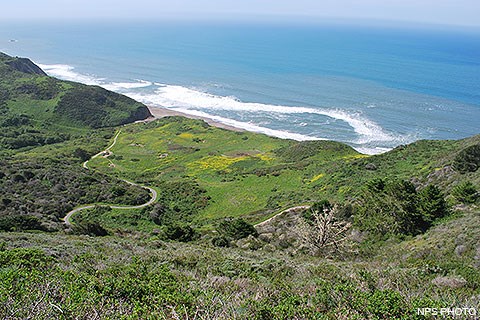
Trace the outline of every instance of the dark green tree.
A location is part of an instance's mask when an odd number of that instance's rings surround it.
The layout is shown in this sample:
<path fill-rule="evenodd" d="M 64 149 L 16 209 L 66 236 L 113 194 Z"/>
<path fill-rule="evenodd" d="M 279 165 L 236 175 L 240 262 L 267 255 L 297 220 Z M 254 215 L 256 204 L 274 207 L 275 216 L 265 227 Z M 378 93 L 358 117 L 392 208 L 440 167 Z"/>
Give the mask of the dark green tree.
<path fill-rule="evenodd" d="M 453 162 L 453 168 L 461 173 L 474 172 L 480 167 L 480 144 L 475 144 L 477 145 L 470 146 L 464 149 L 458 153 Z"/>
<path fill-rule="evenodd" d="M 477 189 L 473 183 L 469 181 L 465 181 L 455 186 L 452 191 L 452 194 L 457 201 L 468 204 L 475 203 L 476 201 L 479 197 L 480 196 L 477 190 Z"/>
<path fill-rule="evenodd" d="M 423 189 L 419 193 L 419 210 L 425 223 L 422 229 L 425 230 L 430 227 L 434 220 L 446 216 L 449 212 L 448 206 L 446 202 L 443 194 L 437 186 L 433 185 L 429 185 Z"/>
<path fill-rule="evenodd" d="M 258 234 L 254 226 L 246 222 L 240 218 L 234 219 L 226 219 L 219 223 L 217 230 L 219 234 L 232 239 L 236 240 L 248 237 L 250 235 L 257 236 Z"/>

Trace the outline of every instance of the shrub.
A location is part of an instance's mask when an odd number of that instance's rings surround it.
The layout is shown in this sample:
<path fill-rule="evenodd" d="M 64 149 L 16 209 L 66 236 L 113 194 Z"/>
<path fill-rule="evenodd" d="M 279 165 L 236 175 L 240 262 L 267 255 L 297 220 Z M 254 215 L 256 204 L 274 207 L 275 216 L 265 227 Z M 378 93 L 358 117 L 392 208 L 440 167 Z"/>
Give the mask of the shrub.
<path fill-rule="evenodd" d="M 75 223 L 73 227 L 74 232 L 80 234 L 85 234 L 93 236 L 104 236 L 108 235 L 108 231 L 102 226 L 98 219 L 102 215 L 111 210 L 111 208 L 106 206 L 95 206 L 93 209 L 84 214 L 80 214 L 76 216 Z"/>
<path fill-rule="evenodd" d="M 475 186 L 472 182 L 468 181 L 465 181 L 455 186 L 452 191 L 452 194 L 456 200 L 462 203 L 475 203 L 479 196 L 479 195 Z"/>
<path fill-rule="evenodd" d="M 360 200 L 355 207 L 355 223 L 363 230 L 382 236 L 390 234 L 405 235 L 414 235 L 427 230 L 436 219 L 446 216 L 449 212 L 448 207 L 444 198 L 443 194 L 437 186 L 429 185 L 417 193 L 414 185 L 408 181 L 393 181 L 387 182 L 377 179 L 367 183 Z"/>
<path fill-rule="evenodd" d="M 15 248 L 15 249 L 0 251 L 0 266 L 14 266 L 31 268 L 36 267 L 42 267 L 47 265 L 53 261 L 52 257 L 48 256 L 42 251 L 38 249 L 26 248 Z"/>
<path fill-rule="evenodd" d="M 164 221 L 165 223 L 165 217 L 169 208 L 163 204 L 161 203 L 158 203 L 154 204 L 153 208 L 150 212 L 149 215 L 151 219 L 155 224 L 159 225 L 163 224 Z"/>
<path fill-rule="evenodd" d="M 480 166 L 480 143 L 475 145 L 471 146 L 464 149 L 458 153 L 453 162 L 453 168 L 461 173 L 471 172 L 475 172 Z"/>
<path fill-rule="evenodd" d="M 0 217 L 0 230 L 5 231 L 33 230 L 41 230 L 45 231 L 43 227 L 39 218 L 35 216 L 29 215 L 14 215 L 10 216 Z"/>
<path fill-rule="evenodd" d="M 446 202 L 443 194 L 439 188 L 434 185 L 429 185 L 421 190 L 418 195 L 419 197 L 419 209 L 426 224 L 423 229 L 425 229 L 429 227 L 435 219 L 441 218 L 445 216 L 449 213 L 449 209 Z"/>
<path fill-rule="evenodd" d="M 398 234 L 416 234 L 419 230 L 419 224 L 423 224 L 421 220 L 421 215 L 415 210 L 417 202 L 415 198 L 416 194 L 415 188 L 408 182 L 404 181 L 395 181 L 386 183 L 382 180 L 376 180 L 367 184 L 360 201 L 356 207 L 355 222 L 362 230 L 370 232 L 377 235 Z"/>
<path fill-rule="evenodd" d="M 338 218 L 338 206 L 331 207 L 327 201 L 328 205 L 327 207 L 321 206 L 322 210 L 316 209 L 310 209 L 310 216 L 308 220 L 304 219 L 300 220 L 296 227 L 296 232 L 302 242 L 309 250 L 314 255 L 322 254 L 320 255 L 342 254 L 349 251 L 352 243 L 350 240 L 350 232 L 352 224 Z"/>
<path fill-rule="evenodd" d="M 302 213 L 302 217 L 308 221 L 312 223 L 315 219 L 313 213 L 318 212 L 323 212 L 326 210 L 331 210 L 333 206 L 332 205 L 328 200 L 320 200 L 322 201 L 317 202 L 312 205 L 310 209 L 306 210 Z"/>
<path fill-rule="evenodd" d="M 94 236 L 104 236 L 108 235 L 108 231 L 98 222 L 83 221 L 73 225 L 73 229 L 75 233 L 80 234 L 84 234 Z"/>
<path fill-rule="evenodd" d="M 248 237 L 250 235 L 255 236 L 255 238 L 258 234 L 254 226 L 246 222 L 240 218 L 234 219 L 226 219 L 221 222 L 220 223 L 217 229 L 217 232 L 225 237 L 237 240 Z"/>
<path fill-rule="evenodd" d="M 177 224 L 170 224 L 166 226 L 164 231 L 167 238 L 171 240 L 174 240 L 182 242 L 187 242 L 191 241 L 195 239 L 197 235 L 196 231 L 190 226 L 189 225 Z"/>
<path fill-rule="evenodd" d="M 229 247 L 229 239 L 224 236 L 219 236 L 212 238 L 211 242 L 213 243 L 211 244 L 217 247 Z"/>
<path fill-rule="evenodd" d="M 76 148 L 74 152 L 74 156 L 78 158 L 82 161 L 90 160 L 91 154 L 85 150 L 81 148 Z"/>
<path fill-rule="evenodd" d="M 171 181 L 161 182 L 157 185 L 159 189 L 158 196 L 158 201 L 153 207 L 149 213 L 150 217 L 154 223 L 161 225 L 174 224 L 180 221 L 190 221 L 193 214 L 206 207 L 210 198 L 205 195 L 207 191 L 202 188 L 196 182 L 187 180 L 181 181 Z"/>

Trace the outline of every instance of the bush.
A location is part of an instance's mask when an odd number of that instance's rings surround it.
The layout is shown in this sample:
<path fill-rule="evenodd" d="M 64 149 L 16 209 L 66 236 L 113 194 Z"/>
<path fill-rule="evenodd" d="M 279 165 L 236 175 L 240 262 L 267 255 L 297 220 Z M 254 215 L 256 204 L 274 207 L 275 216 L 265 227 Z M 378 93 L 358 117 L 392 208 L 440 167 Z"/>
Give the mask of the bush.
<path fill-rule="evenodd" d="M 331 208 L 322 206 L 320 207 L 312 206 L 318 209 L 311 209 L 309 220 L 300 220 L 295 227 L 295 231 L 302 243 L 313 255 L 324 255 L 322 256 L 343 254 L 351 251 L 352 242 L 350 241 L 351 227 L 351 223 L 338 218 L 338 205 Z"/>
<path fill-rule="evenodd" d="M 98 222 L 82 221 L 82 222 L 74 224 L 73 227 L 75 233 L 80 234 L 84 234 L 94 236 L 106 236 L 108 235 L 108 231 Z"/>
<path fill-rule="evenodd" d="M 85 234 L 93 236 L 104 236 L 108 235 L 108 231 L 102 226 L 98 219 L 102 215 L 111 210 L 111 208 L 106 206 L 95 206 L 93 209 L 88 211 L 88 213 L 76 215 L 75 224 L 73 224 L 73 229 L 75 233 L 81 234 Z"/>
<path fill-rule="evenodd" d="M 226 219 L 220 223 L 217 229 L 217 232 L 227 238 L 231 238 L 232 239 L 237 240 L 248 237 L 250 235 L 255 237 L 259 235 L 254 227 L 254 226 L 246 222 L 240 218 L 235 219 Z"/>
<path fill-rule="evenodd" d="M 447 205 L 442 192 L 436 186 L 430 185 L 417 192 L 414 185 L 408 181 L 393 181 L 387 182 L 377 179 L 367 183 L 362 196 L 355 208 L 355 223 L 364 231 L 368 231 L 374 234 L 383 236 L 388 234 L 407 235 L 414 235 L 426 231 L 436 219 L 446 216 L 449 212 Z"/>
<path fill-rule="evenodd" d="M 480 143 L 475 145 L 471 146 L 464 149 L 460 152 L 458 154 L 455 158 L 453 162 L 453 168 L 461 173 L 474 172 L 480 167 Z"/>
<path fill-rule="evenodd" d="M 196 181 L 184 180 L 182 181 L 171 181 L 161 182 L 157 185 L 159 189 L 158 196 L 158 201 L 153 207 L 149 213 L 149 215 L 153 222 L 159 225 L 175 224 L 181 221 L 183 222 L 190 221 L 193 215 L 207 206 L 209 198 L 206 194 L 206 190 L 200 187 Z"/>
<path fill-rule="evenodd" d="M 429 185 L 421 190 L 418 195 L 419 197 L 419 209 L 426 224 L 424 227 L 425 229 L 429 227 L 435 219 L 441 218 L 445 216 L 449 213 L 449 209 L 443 194 L 439 188 L 434 185 Z"/>
<path fill-rule="evenodd" d="M 12 266 L 25 267 L 29 268 L 36 267 L 36 268 L 45 266 L 52 262 L 53 258 L 47 255 L 42 251 L 38 249 L 24 248 L 15 248 L 15 249 L 0 251 L 0 266 Z"/>
<path fill-rule="evenodd" d="M 224 236 L 219 236 L 212 238 L 212 240 L 211 241 L 214 246 L 219 247 L 229 247 L 229 239 Z"/>
<path fill-rule="evenodd" d="M 14 215 L 10 216 L 0 217 L 0 230 L 5 231 L 9 231 L 32 230 L 40 230 L 45 231 L 43 227 L 39 218 L 35 216 L 29 215 L 19 215 L 13 216 Z"/>
<path fill-rule="evenodd" d="M 386 183 L 381 180 L 376 180 L 367 184 L 359 204 L 356 207 L 355 222 L 362 230 L 370 232 L 377 235 L 398 234 L 416 234 L 419 230 L 420 214 L 414 209 L 417 202 L 415 198 L 416 192 L 409 182 L 405 181 L 395 181 Z"/>
<path fill-rule="evenodd" d="M 327 210 L 330 211 L 333 207 L 333 205 L 327 200 L 322 200 L 318 202 L 317 202 L 312 205 L 310 209 L 306 210 L 302 213 L 302 217 L 308 221 L 312 223 L 315 219 L 313 213 L 318 212 L 322 213 L 323 212 Z"/>
<path fill-rule="evenodd" d="M 466 203 L 468 204 L 475 203 L 479 196 L 479 195 L 475 186 L 472 182 L 468 181 L 464 181 L 453 188 L 452 193 L 452 194 L 456 200 L 462 203 Z"/>
<path fill-rule="evenodd" d="M 82 161 L 86 161 L 90 159 L 91 155 L 90 153 L 85 150 L 81 148 L 76 148 L 74 152 L 74 156 L 78 158 Z"/>
<path fill-rule="evenodd" d="M 167 212 L 169 208 L 163 204 L 161 203 L 155 203 L 152 210 L 150 211 L 149 215 L 151 219 L 154 223 L 158 225 L 162 225 L 166 220 L 165 218 L 167 214 Z"/>
<path fill-rule="evenodd" d="M 166 226 L 164 231 L 167 238 L 171 240 L 174 240 L 182 242 L 188 242 L 196 239 L 197 234 L 196 232 L 191 226 L 179 224 L 170 224 Z"/>

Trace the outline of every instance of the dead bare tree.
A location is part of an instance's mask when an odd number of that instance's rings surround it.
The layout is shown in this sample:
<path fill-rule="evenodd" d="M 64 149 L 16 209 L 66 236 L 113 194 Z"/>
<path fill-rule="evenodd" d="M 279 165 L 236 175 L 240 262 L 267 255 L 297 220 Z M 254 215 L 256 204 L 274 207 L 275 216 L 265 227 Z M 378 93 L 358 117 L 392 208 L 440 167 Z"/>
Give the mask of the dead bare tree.
<path fill-rule="evenodd" d="M 297 225 L 296 232 L 304 247 L 308 249 L 311 254 L 316 255 L 328 256 L 346 253 L 352 249 L 352 241 L 350 241 L 350 237 L 352 224 L 349 222 L 341 220 L 337 218 L 339 209 L 337 205 L 332 208 L 324 208 L 323 211 L 311 211 L 311 219 L 300 219 Z"/>

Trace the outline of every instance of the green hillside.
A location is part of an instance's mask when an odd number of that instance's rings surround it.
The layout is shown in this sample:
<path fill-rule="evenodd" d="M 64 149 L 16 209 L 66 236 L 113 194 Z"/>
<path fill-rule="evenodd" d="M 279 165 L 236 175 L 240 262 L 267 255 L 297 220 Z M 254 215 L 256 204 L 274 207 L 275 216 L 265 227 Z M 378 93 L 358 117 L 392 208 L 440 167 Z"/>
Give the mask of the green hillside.
<path fill-rule="evenodd" d="M 339 142 L 284 140 L 250 132 L 235 132 L 210 126 L 203 121 L 172 116 L 147 122 L 129 123 L 150 116 L 147 108 L 131 99 L 97 88 L 49 78 L 29 60 L 0 55 L 0 190 L 0 318 L 17 319 L 317 319 L 431 319 L 418 313 L 416 308 L 480 308 L 480 192 L 480 135 L 457 141 L 417 141 L 380 155 L 366 156 Z M 61 221 L 69 211 L 71 226 Z M 140 185 L 153 188 L 152 194 Z"/>
<path fill-rule="evenodd" d="M 460 141 L 419 141 L 411 145 L 399 147 L 385 154 L 374 156 L 362 155 L 344 144 L 328 141 L 298 142 L 279 139 L 247 132 L 235 132 L 208 126 L 203 121 L 175 117 L 159 120 L 151 123 L 135 125 L 122 129 L 110 156 L 97 158 L 90 162 L 91 167 L 106 174 L 138 181 L 161 190 L 160 205 L 170 209 L 164 215 L 171 214 L 176 217 L 183 215 L 186 220 L 203 229 L 226 217 L 241 217 L 251 223 L 259 222 L 284 209 L 302 204 L 310 204 L 327 199 L 332 202 L 353 203 L 360 197 L 369 181 L 380 179 L 387 181 L 413 181 L 416 188 L 420 190 L 429 185 L 436 185 L 448 195 L 457 183 L 466 179 L 478 184 L 478 172 L 461 173 L 451 168 L 452 164 L 462 151 L 469 147 L 479 145 L 480 136 Z M 188 186 L 190 190 L 198 190 L 196 197 L 187 201 L 200 204 L 194 207 L 180 204 L 176 196 L 169 196 L 169 191 L 181 185 Z"/>
<path fill-rule="evenodd" d="M 61 230 L 61 216 L 75 206 L 84 202 L 142 203 L 148 196 L 147 192 L 100 174 L 83 170 L 80 163 L 98 151 L 101 146 L 105 144 L 114 131 L 111 127 L 147 118 L 151 114 L 145 106 L 129 98 L 99 88 L 60 80 L 46 76 L 44 72 L 29 60 L 24 58 L 14 58 L 0 53 L 0 188 L 3 192 L 0 196 L 0 230 L 38 229 L 43 230 Z M 117 197 L 114 191 L 118 186 L 124 191 L 122 197 Z"/>
<path fill-rule="evenodd" d="M 29 60 L 24 58 L 16 58 L 0 53 L 0 121 L 2 128 L 0 135 L 0 148 L 13 149 L 50 144 L 68 140 L 73 135 L 88 132 L 90 128 L 112 127 L 144 119 L 152 115 L 144 105 L 124 96 L 108 91 L 103 88 L 59 80 L 48 76 L 39 68 Z"/>

